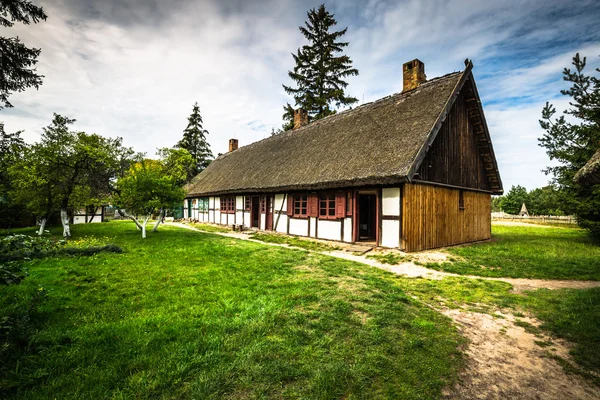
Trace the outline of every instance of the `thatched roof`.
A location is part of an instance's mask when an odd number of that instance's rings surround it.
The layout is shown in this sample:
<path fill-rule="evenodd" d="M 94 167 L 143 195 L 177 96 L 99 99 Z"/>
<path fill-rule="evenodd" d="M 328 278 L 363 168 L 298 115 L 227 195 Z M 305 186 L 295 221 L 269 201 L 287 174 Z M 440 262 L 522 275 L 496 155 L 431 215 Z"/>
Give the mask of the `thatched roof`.
<path fill-rule="evenodd" d="M 312 190 L 381 184 L 394 184 L 410 180 L 416 169 L 415 165 L 422 156 L 432 136 L 436 134 L 447 111 L 453 103 L 457 93 L 471 75 L 471 64 L 464 71 L 453 73 L 425 82 L 412 91 L 396 94 L 316 121 L 296 130 L 290 131 L 256 142 L 220 156 L 215 160 L 186 187 L 189 198 L 193 196 L 303 190 Z"/>
<path fill-rule="evenodd" d="M 590 185 L 600 184 L 600 148 L 591 158 L 586 164 L 585 166 L 580 169 L 574 177 L 574 181 L 579 184 Z"/>

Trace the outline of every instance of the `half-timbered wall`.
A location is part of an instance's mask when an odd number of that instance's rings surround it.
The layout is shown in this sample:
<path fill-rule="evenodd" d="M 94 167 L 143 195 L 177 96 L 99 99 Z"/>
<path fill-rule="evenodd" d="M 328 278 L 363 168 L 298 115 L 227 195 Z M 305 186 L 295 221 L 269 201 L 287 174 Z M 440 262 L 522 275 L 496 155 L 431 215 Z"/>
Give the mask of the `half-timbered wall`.
<path fill-rule="evenodd" d="M 470 191 L 426 184 L 404 184 L 402 198 L 402 248 L 406 251 L 416 251 L 482 240 L 489 239 L 491 235 L 491 211 L 490 194 L 482 192 Z M 459 202 L 462 193 L 463 203 Z"/>
<path fill-rule="evenodd" d="M 381 236 L 380 245 L 386 247 L 395 248 L 399 247 L 400 243 L 400 188 L 384 188 L 382 191 L 382 195 Z"/>
<path fill-rule="evenodd" d="M 477 136 L 474 132 L 473 125 L 470 121 L 465 96 L 462 92 L 456 100 L 418 170 L 415 179 L 483 190 L 491 190 L 484 165 L 479 153 Z M 484 135 L 480 135 L 482 140 Z"/>

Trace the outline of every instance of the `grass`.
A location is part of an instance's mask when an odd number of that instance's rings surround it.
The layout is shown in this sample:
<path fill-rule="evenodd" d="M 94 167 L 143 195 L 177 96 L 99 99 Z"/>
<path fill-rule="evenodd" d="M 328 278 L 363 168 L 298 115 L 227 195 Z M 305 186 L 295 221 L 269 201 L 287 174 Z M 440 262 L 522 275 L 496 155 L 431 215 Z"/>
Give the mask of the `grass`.
<path fill-rule="evenodd" d="M 412 261 L 413 257 L 408 255 L 404 255 L 397 253 L 388 253 L 384 254 L 379 254 L 367 255 L 366 258 L 375 260 L 381 263 L 386 264 L 393 265 L 397 265 L 403 262 L 407 262 Z"/>
<path fill-rule="evenodd" d="M 493 225 L 492 232 L 495 241 L 448 249 L 447 251 L 460 259 L 456 262 L 428 263 L 427 267 L 452 273 L 492 277 L 582 280 L 600 280 L 600 245 L 590 237 L 586 231 L 576 228 L 530 227 Z"/>
<path fill-rule="evenodd" d="M 2 288 L 0 313 L 24 304 L 41 289 L 46 298 L 32 317 L 35 327 L 27 341 L 0 362 L 0 396 L 18 399 L 197 398 L 304 398 L 319 399 L 342 398 L 438 398 L 446 385 L 454 380 L 462 358 L 458 349 L 464 341 L 447 318 L 408 296 L 397 278 L 381 270 L 306 251 L 287 249 L 165 226 L 143 239 L 131 223 L 106 223 L 72 227 L 75 238 L 88 235 L 106 237 L 126 251 L 121 254 L 101 253 L 85 258 L 60 256 L 26 262 L 30 275 L 19 285 Z"/>
<path fill-rule="evenodd" d="M 189 225 L 195 228 L 204 232 L 215 233 L 215 232 L 220 233 L 232 232 L 231 231 L 231 229 L 221 226 L 214 225 L 210 224 L 196 223 L 190 223 Z"/>
<path fill-rule="evenodd" d="M 330 251 L 339 250 L 340 246 L 333 246 L 326 243 L 316 241 L 308 239 L 303 239 L 298 237 L 276 234 L 258 232 L 251 235 L 253 239 L 268 243 L 285 244 L 307 250 L 320 252 L 321 251 Z"/>

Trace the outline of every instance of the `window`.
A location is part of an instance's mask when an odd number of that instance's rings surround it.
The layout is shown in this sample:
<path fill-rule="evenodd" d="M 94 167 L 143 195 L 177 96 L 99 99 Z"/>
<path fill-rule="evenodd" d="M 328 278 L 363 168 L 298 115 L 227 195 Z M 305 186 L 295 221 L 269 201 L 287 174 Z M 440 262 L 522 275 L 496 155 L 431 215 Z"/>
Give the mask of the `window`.
<path fill-rule="evenodd" d="M 250 211 L 251 207 L 251 197 L 249 196 L 245 196 L 244 203 L 244 210 L 246 211 Z"/>
<path fill-rule="evenodd" d="M 227 197 L 221 197 L 220 200 L 220 209 L 222 213 L 234 213 L 235 211 L 235 197 L 229 196 Z"/>
<path fill-rule="evenodd" d="M 293 216 L 296 217 L 307 217 L 308 195 L 306 194 L 298 194 L 293 196 Z"/>
<path fill-rule="evenodd" d="M 198 210 L 201 212 L 207 212 L 208 210 L 208 199 L 209 198 L 206 197 L 198 199 Z"/>
<path fill-rule="evenodd" d="M 331 193 L 324 193 L 319 195 L 319 218 L 326 219 L 336 219 L 336 195 Z"/>
<path fill-rule="evenodd" d="M 461 189 L 459 191 L 459 210 L 463 210 L 465 209 L 464 202 L 464 191 L 465 190 Z"/>

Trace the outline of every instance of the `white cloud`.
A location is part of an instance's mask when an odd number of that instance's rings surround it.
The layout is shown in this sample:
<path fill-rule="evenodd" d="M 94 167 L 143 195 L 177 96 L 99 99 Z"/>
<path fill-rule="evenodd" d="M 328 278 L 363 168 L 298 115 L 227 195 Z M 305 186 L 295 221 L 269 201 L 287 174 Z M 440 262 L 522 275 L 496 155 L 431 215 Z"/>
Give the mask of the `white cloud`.
<path fill-rule="evenodd" d="M 153 155 L 156 147 L 171 146 L 179 139 L 194 101 L 199 102 L 214 154 L 226 151 L 228 138 L 237 137 L 243 145 L 268 136 L 272 127 L 281 126 L 282 104 L 289 100 L 280 84 L 289 82 L 286 71 L 292 67 L 291 53 L 304 42 L 296 27 L 304 22 L 307 8 L 319 5 L 317 1 L 224 2 L 212 1 L 159 2 L 106 0 L 92 3 L 82 1 L 56 0 L 43 5 L 49 17 L 44 23 L 2 31 L 20 36 L 28 45 L 43 48 L 38 69 L 45 77 L 43 86 L 37 91 L 31 89 L 10 97 L 16 108 L 2 111 L 1 116 L 10 132 L 25 128 L 27 141 L 35 141 L 56 112 L 78 119 L 76 128 L 109 136 L 123 136 L 126 144 Z M 350 78 L 349 93 L 367 102 L 401 90 L 401 64 L 415 57 L 425 61 L 429 78 L 464 68 L 462 60 L 473 58 L 480 93 L 484 102 L 505 186 L 521 183 L 530 188 L 544 184 L 548 179 L 539 171 L 549 162 L 536 140 L 543 133 L 537 123 L 544 100 L 555 98 L 561 86 L 561 72 L 577 49 L 585 52 L 590 60 L 600 53 L 591 31 L 596 19 L 560 2 L 489 2 L 454 0 L 432 2 L 371 0 L 367 3 L 333 0 L 326 3 L 336 14 L 340 28 L 348 26 L 349 53 L 361 75 Z M 591 7 L 594 3 L 582 1 L 578 7 Z M 528 98 L 525 104 L 513 98 L 521 96 Z"/>

